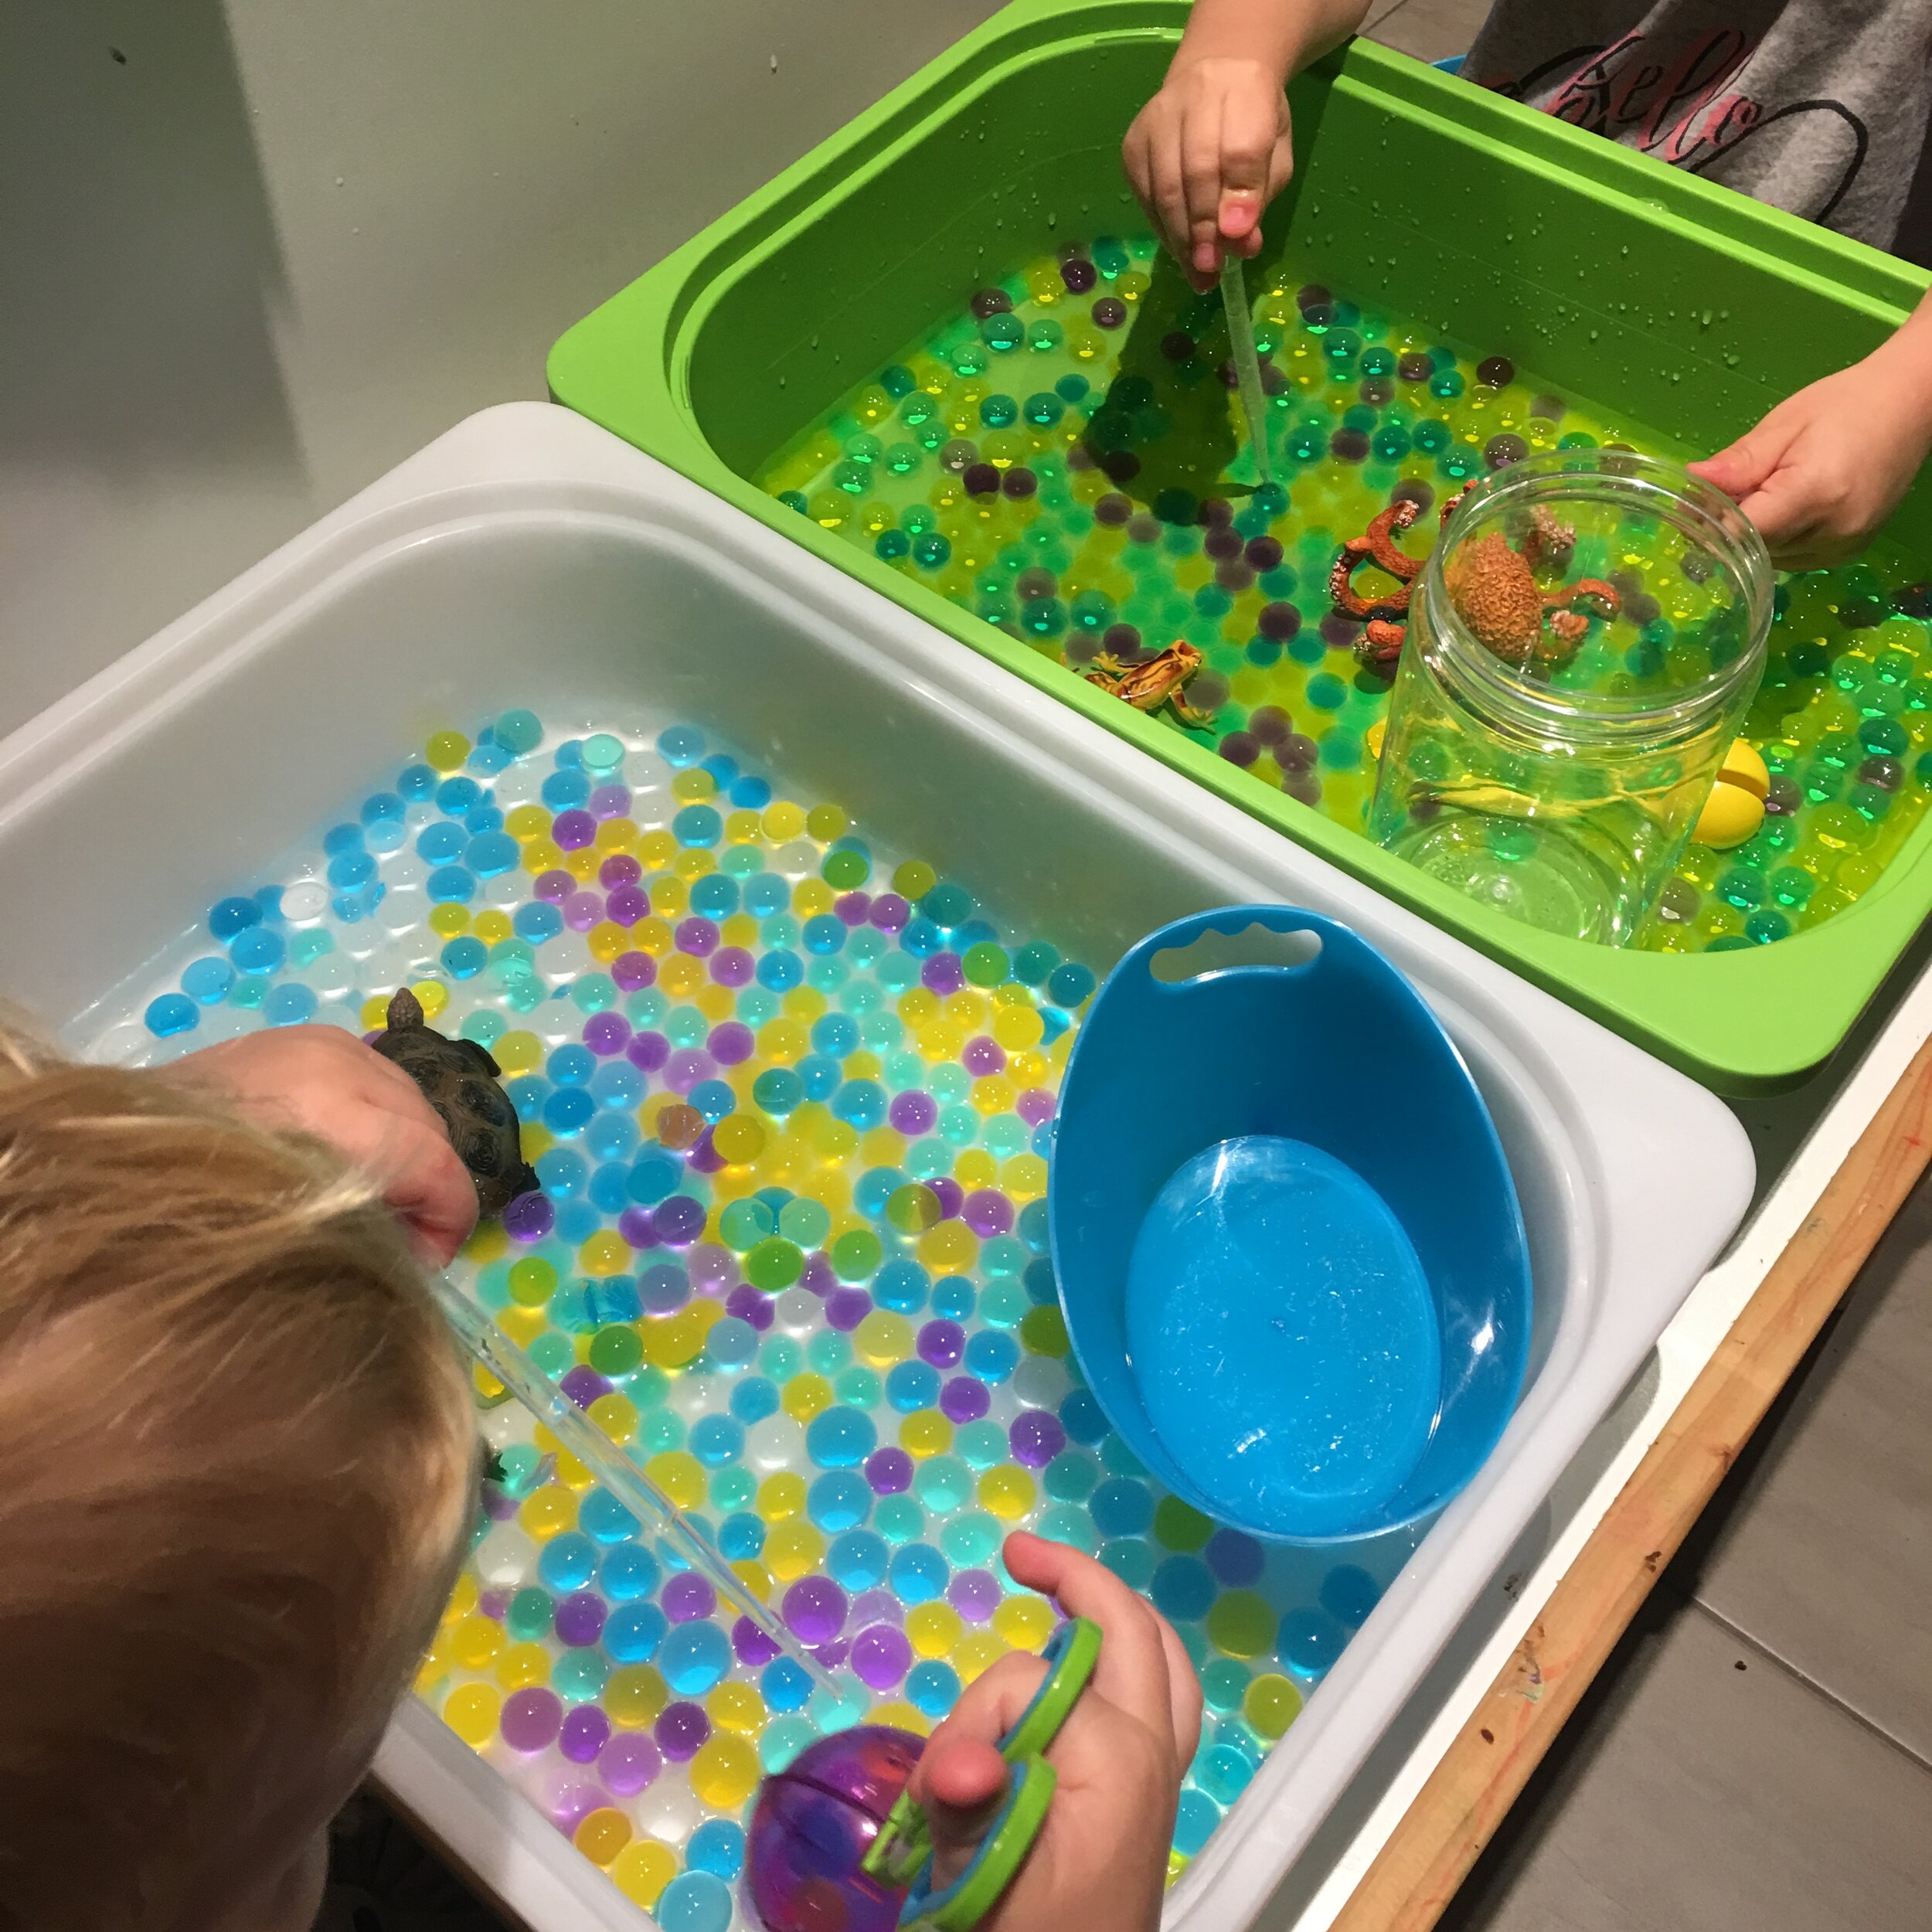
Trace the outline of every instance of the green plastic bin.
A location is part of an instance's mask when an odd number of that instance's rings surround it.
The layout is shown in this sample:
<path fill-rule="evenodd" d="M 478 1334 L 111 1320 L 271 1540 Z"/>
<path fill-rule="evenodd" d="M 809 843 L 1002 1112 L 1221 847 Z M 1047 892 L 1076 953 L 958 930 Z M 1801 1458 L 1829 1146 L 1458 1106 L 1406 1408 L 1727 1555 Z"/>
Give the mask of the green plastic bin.
<path fill-rule="evenodd" d="M 1831 1054 L 1932 905 L 1932 813 L 1859 901 L 1827 923 L 1764 948 L 1682 956 L 1610 950 L 1539 934 L 1474 906 L 1319 815 L 779 503 L 748 480 L 848 391 L 981 282 L 1064 241 L 1137 223 L 1117 158 L 1123 131 L 1159 80 L 1187 11 L 1178 0 L 1019 0 L 566 333 L 548 366 L 554 395 L 1138 746 L 1712 1084 L 1740 1092 L 1790 1083 Z M 1867 352 L 1904 317 L 1927 285 L 1918 270 L 1359 40 L 1299 79 L 1293 91 L 1298 175 L 1267 221 L 1270 245 L 1334 286 L 1479 344 L 1692 450 L 1727 441 L 1789 391 Z M 1895 517 L 1889 536 L 1916 556 L 1932 555 L 1932 493 L 1921 483 Z"/>

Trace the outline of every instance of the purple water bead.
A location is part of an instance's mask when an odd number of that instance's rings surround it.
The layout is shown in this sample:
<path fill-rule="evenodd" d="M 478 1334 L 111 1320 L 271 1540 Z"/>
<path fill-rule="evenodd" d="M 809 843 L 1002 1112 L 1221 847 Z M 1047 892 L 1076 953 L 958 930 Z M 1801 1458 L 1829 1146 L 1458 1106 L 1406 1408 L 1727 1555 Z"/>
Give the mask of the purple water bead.
<path fill-rule="evenodd" d="M 979 1036 L 968 1041 L 961 1055 L 961 1063 L 976 1077 L 985 1077 L 1003 1072 L 1006 1062 L 1005 1053 L 997 1041 L 989 1036 Z"/>
<path fill-rule="evenodd" d="M 633 1206 L 624 1209 L 619 1217 L 617 1230 L 621 1238 L 633 1249 L 643 1250 L 658 1245 L 658 1238 L 653 1218 L 648 1211 Z"/>
<path fill-rule="evenodd" d="M 500 1623 L 505 1614 L 512 1593 L 506 1588 L 497 1587 L 482 1590 L 479 1594 L 478 1607 L 482 1614 Z"/>
<path fill-rule="evenodd" d="M 681 920 L 675 930 L 673 940 L 679 951 L 698 957 L 707 957 L 719 947 L 720 936 L 716 923 L 707 918 L 695 916 Z"/>
<path fill-rule="evenodd" d="M 1298 635 L 1301 623 L 1301 612 L 1294 604 L 1284 601 L 1275 601 L 1264 606 L 1256 621 L 1258 634 L 1273 641 L 1287 642 Z"/>
<path fill-rule="evenodd" d="M 621 886 L 637 883 L 641 878 L 641 868 L 638 861 L 630 854 L 614 853 L 603 861 L 599 869 L 598 882 L 607 891 L 613 891 Z"/>
<path fill-rule="evenodd" d="M 855 928 L 867 922 L 871 903 L 869 896 L 862 892 L 852 892 L 843 895 L 835 901 L 833 910 L 835 915 L 846 927 Z"/>
<path fill-rule="evenodd" d="M 588 802 L 588 808 L 593 817 L 600 821 L 621 817 L 629 811 L 632 801 L 629 788 L 621 784 L 611 784 L 598 787 L 594 791 Z"/>
<path fill-rule="evenodd" d="M 1206 1562 L 1217 1580 L 1228 1587 L 1244 1587 L 1254 1584 L 1261 1576 L 1264 1559 L 1264 1548 L 1256 1539 L 1237 1529 L 1225 1527 L 1217 1529 L 1209 1539 L 1204 1552 Z"/>
<path fill-rule="evenodd" d="M 709 1582 L 694 1572 L 685 1572 L 670 1579 L 665 1585 L 659 1601 L 666 1617 L 672 1623 L 684 1623 L 709 1617 L 716 1607 L 716 1594 Z"/>
<path fill-rule="evenodd" d="M 1001 1600 L 1002 1594 L 998 1582 L 992 1573 L 979 1568 L 957 1572 L 947 1586 L 947 1599 L 965 1622 L 978 1624 L 988 1622 Z"/>
<path fill-rule="evenodd" d="M 982 1419 L 990 1406 L 990 1393 L 985 1384 L 973 1376 L 960 1376 L 947 1382 L 941 1391 L 940 1403 L 942 1412 L 957 1425 Z"/>
<path fill-rule="evenodd" d="M 851 1668 L 863 1683 L 877 1692 L 895 1688 L 904 1678 L 912 1662 L 912 1647 L 902 1631 L 880 1623 L 861 1631 L 852 1644 L 850 1656 Z"/>
<path fill-rule="evenodd" d="M 597 1761 L 597 1774 L 608 1790 L 617 1797 L 630 1797 L 645 1789 L 655 1778 L 662 1767 L 663 1757 L 654 1742 L 639 1733 L 618 1733 L 604 1747 Z"/>
<path fill-rule="evenodd" d="M 685 1049 L 672 1053 L 666 1063 L 664 1073 L 664 1083 L 674 1094 L 686 1094 L 696 1085 L 711 1078 L 716 1067 L 709 1054 L 698 1049 Z"/>
<path fill-rule="evenodd" d="M 752 953 L 743 948 L 725 946 L 713 956 L 709 969 L 713 980 L 719 985 L 734 989 L 748 985 L 755 971 L 756 962 Z"/>
<path fill-rule="evenodd" d="M 1056 1105 L 1055 1096 L 1046 1090 L 1035 1088 L 1024 1090 L 1015 1100 L 1015 1111 L 1029 1127 L 1038 1127 L 1053 1117 Z"/>
<path fill-rule="evenodd" d="M 889 1587 L 876 1587 L 858 1595 L 852 1606 L 850 1622 L 862 1631 L 874 1624 L 884 1624 L 902 1628 L 905 1621 L 905 1607 Z"/>
<path fill-rule="evenodd" d="M 705 1209 L 697 1201 L 687 1196 L 674 1194 L 659 1204 L 653 1216 L 658 1242 L 672 1247 L 689 1246 L 702 1231 L 706 1218 Z"/>
<path fill-rule="evenodd" d="M 991 462 L 977 461 L 968 465 L 961 475 L 962 485 L 969 496 L 988 496 L 998 494 L 999 487 L 999 471 Z"/>
<path fill-rule="evenodd" d="M 806 1258 L 798 1284 L 822 1298 L 832 1293 L 838 1286 L 837 1278 L 828 1259 L 822 1251 L 815 1251 Z"/>
<path fill-rule="evenodd" d="M 604 917 L 605 902 L 602 894 L 580 890 L 572 893 L 563 903 L 562 910 L 565 923 L 571 930 L 580 932 L 588 931 Z"/>
<path fill-rule="evenodd" d="M 962 1358 L 965 1339 L 963 1328 L 950 1319 L 936 1318 L 924 1324 L 917 1338 L 917 1350 L 920 1358 L 934 1368 L 949 1369 L 957 1366 Z"/>
<path fill-rule="evenodd" d="M 965 983 L 962 965 L 958 954 L 950 951 L 942 951 L 930 956 L 924 962 L 921 971 L 922 983 L 930 990 L 944 997 L 962 989 Z"/>
<path fill-rule="evenodd" d="M 599 1056 L 607 1057 L 622 1052 L 630 1042 L 632 1029 L 627 1019 L 614 1011 L 607 1011 L 594 1015 L 587 1023 L 582 1033 L 584 1043 Z"/>
<path fill-rule="evenodd" d="M 771 1326 L 776 1317 L 770 1297 L 747 1284 L 732 1289 L 726 1301 L 727 1313 L 751 1325 L 761 1332 Z"/>
<path fill-rule="evenodd" d="M 1109 295 L 1099 298 L 1092 304 L 1090 313 L 1094 323 L 1101 329 L 1111 330 L 1120 328 L 1127 321 L 1129 312 L 1126 303 L 1118 297 Z"/>
<path fill-rule="evenodd" d="M 611 1722 L 603 1710 L 594 1704 L 584 1704 L 573 1709 L 563 1720 L 560 1736 L 560 1748 L 563 1757 L 575 1764 L 588 1764 L 594 1763 L 611 1738 L 612 1730 Z"/>
<path fill-rule="evenodd" d="M 988 287 L 978 291 L 971 299 L 971 308 L 975 318 L 982 321 L 998 314 L 1010 312 L 1012 307 L 1012 299 L 1004 291 L 996 287 Z"/>
<path fill-rule="evenodd" d="M 563 1393 L 580 1409 L 587 1409 L 597 1400 L 611 1391 L 611 1383 L 587 1364 L 578 1364 L 561 1377 L 559 1385 Z"/>
<path fill-rule="evenodd" d="M 696 1287 L 712 1299 L 719 1298 L 741 1281 L 736 1257 L 729 1250 L 715 1243 L 703 1243 L 692 1247 L 686 1258 L 689 1277 Z"/>
<path fill-rule="evenodd" d="M 542 1686 L 516 1690 L 504 1702 L 500 1718 L 500 1729 L 505 1742 L 519 1752 L 532 1753 L 543 1750 L 557 1738 L 563 1717 L 563 1702 L 554 1692 Z"/>
<path fill-rule="evenodd" d="M 612 979 L 620 989 L 627 992 L 648 988 L 655 978 L 655 962 L 647 954 L 636 951 L 629 951 L 620 956 L 611 968 Z"/>
<path fill-rule="evenodd" d="M 569 1647 L 582 1648 L 596 1645 L 601 1636 L 607 1612 L 604 1600 L 594 1591 L 585 1590 L 571 1594 L 557 1602 L 555 1615 L 555 1631 L 560 1641 Z"/>
<path fill-rule="evenodd" d="M 787 1588 L 781 1601 L 781 1611 L 787 1626 L 808 1646 L 816 1647 L 830 1644 L 840 1636 L 849 1609 L 845 1590 L 827 1577 L 814 1574 L 801 1578 Z"/>
<path fill-rule="evenodd" d="M 1011 1201 L 997 1189 L 979 1189 L 967 1197 L 962 1209 L 962 1217 L 967 1225 L 984 1240 L 1009 1233 L 1013 1226 L 1014 1213 Z"/>
<path fill-rule="evenodd" d="M 874 897 L 870 903 L 869 916 L 871 924 L 881 931 L 895 934 L 903 930 L 911 916 L 911 908 L 909 902 L 896 893 L 887 893 Z"/>
<path fill-rule="evenodd" d="M 1259 740 L 1249 732 L 1236 730 L 1223 737 L 1218 748 L 1219 755 L 1227 760 L 1244 768 L 1253 766 L 1260 756 L 1261 747 Z"/>
<path fill-rule="evenodd" d="M 742 1616 L 736 1620 L 732 1634 L 734 1651 L 740 1663 L 756 1669 L 777 1658 L 781 1647 L 774 1638 L 749 1617 Z"/>
<path fill-rule="evenodd" d="M 1064 1427 L 1051 1411 L 1029 1409 L 1016 1417 L 1009 1429 L 1009 1444 L 1015 1461 L 1024 1467 L 1042 1468 L 1066 1447 L 1066 1437 Z"/>
<path fill-rule="evenodd" d="M 1007 471 L 1002 478 L 1001 488 L 1005 496 L 1012 500 L 1026 500 L 1037 493 L 1039 480 L 1032 471 L 1023 465 L 1015 465 Z"/>
<path fill-rule="evenodd" d="M 1243 540 L 1239 533 L 1229 526 L 1216 526 L 1210 528 L 1202 544 L 1206 555 L 1218 561 L 1231 560 L 1242 556 L 1244 547 Z"/>
<path fill-rule="evenodd" d="M 728 1164 L 715 1148 L 713 1128 L 707 1127 L 696 1145 L 686 1154 L 687 1164 L 694 1171 L 704 1175 L 716 1174 Z"/>
<path fill-rule="evenodd" d="M 964 1198 L 964 1191 L 958 1182 L 949 1175 L 934 1178 L 925 1183 L 939 1202 L 941 1219 L 954 1218 L 959 1214 Z"/>
<path fill-rule="evenodd" d="M 567 1835 L 573 1834 L 587 1816 L 608 1804 L 605 1793 L 593 1779 L 577 1778 L 570 1780 L 553 1792 L 548 1802 L 548 1814 L 559 1829 Z"/>
<path fill-rule="evenodd" d="M 1370 440 L 1366 432 L 1342 427 L 1332 432 L 1329 442 L 1330 454 L 1338 461 L 1353 464 L 1364 461 L 1370 451 Z"/>
<path fill-rule="evenodd" d="M 755 1048 L 755 1038 L 750 1029 L 740 1022 L 726 1021 L 715 1027 L 707 1038 L 706 1048 L 716 1062 L 723 1066 L 738 1065 L 750 1057 Z"/>
<path fill-rule="evenodd" d="M 665 1759 L 675 1763 L 687 1762 L 710 1736 L 711 1724 L 704 1710 L 695 1702 L 681 1700 L 669 1704 L 658 1716 L 653 1730 L 655 1740 Z"/>
<path fill-rule="evenodd" d="M 1083 256 L 1074 255 L 1060 264 L 1060 273 L 1064 286 L 1071 293 L 1077 294 L 1087 292 L 1095 286 L 1098 277 L 1094 264 Z"/>
<path fill-rule="evenodd" d="M 876 1495 L 901 1494 L 909 1488 L 914 1472 L 913 1460 L 907 1451 L 894 1446 L 876 1450 L 863 1464 L 865 1477 Z"/>
<path fill-rule="evenodd" d="M 626 1056 L 631 1063 L 646 1073 L 655 1073 L 666 1064 L 672 1049 L 666 1036 L 654 1031 L 641 1031 L 634 1034 L 626 1049 Z"/>
<path fill-rule="evenodd" d="M 555 1207 L 549 1196 L 540 1190 L 534 1190 L 515 1198 L 503 1210 L 502 1223 L 507 1234 L 514 1240 L 527 1243 L 541 1240 L 550 1233 L 555 1224 Z"/>
<path fill-rule="evenodd" d="M 828 1325 L 840 1332 L 850 1333 L 872 1311 L 873 1304 L 870 1294 L 863 1289 L 841 1286 L 832 1290 L 825 1298 L 825 1311 Z"/>
<path fill-rule="evenodd" d="M 532 889 L 535 897 L 545 902 L 560 905 L 577 889 L 577 883 L 571 875 L 561 870 L 553 870 L 543 874 L 537 879 Z"/>
<path fill-rule="evenodd" d="M 596 835 L 597 821 L 588 811 L 575 808 L 557 815 L 552 827 L 552 838 L 557 846 L 566 852 L 583 849 L 591 845 Z"/>
<path fill-rule="evenodd" d="M 893 1128 L 910 1138 L 928 1134 L 937 1121 L 938 1110 L 936 1103 L 923 1092 L 910 1091 L 896 1095 L 889 1105 L 888 1118 Z"/>
<path fill-rule="evenodd" d="M 648 896 L 641 886 L 634 882 L 620 884 L 611 890 L 606 903 L 606 913 L 611 922 L 628 928 L 634 926 L 648 914 L 650 909 Z"/>

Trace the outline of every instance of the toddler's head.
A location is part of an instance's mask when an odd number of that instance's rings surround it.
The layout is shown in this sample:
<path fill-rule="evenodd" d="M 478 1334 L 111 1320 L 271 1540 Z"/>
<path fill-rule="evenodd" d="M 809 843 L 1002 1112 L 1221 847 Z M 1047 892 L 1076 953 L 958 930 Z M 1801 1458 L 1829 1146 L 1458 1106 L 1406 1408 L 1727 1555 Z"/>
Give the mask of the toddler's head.
<path fill-rule="evenodd" d="M 401 1233 L 368 1188 L 315 1144 L 250 1127 L 165 1074 L 73 1066 L 0 1033 L 0 1932 L 280 1932 L 312 1914 L 318 1835 L 360 1774 L 446 1598 L 473 1503 L 474 1433 L 463 1371 Z"/>

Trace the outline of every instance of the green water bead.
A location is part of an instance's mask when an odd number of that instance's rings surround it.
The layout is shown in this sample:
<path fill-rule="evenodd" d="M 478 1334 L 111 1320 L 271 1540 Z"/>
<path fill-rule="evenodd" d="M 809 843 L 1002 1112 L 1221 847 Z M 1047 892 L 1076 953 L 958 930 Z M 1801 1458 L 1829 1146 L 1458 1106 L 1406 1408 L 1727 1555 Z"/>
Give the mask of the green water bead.
<path fill-rule="evenodd" d="M 905 1495 L 883 1496 L 874 1507 L 871 1526 L 890 1544 L 900 1546 L 919 1536 L 925 1526 L 925 1514 L 920 1504 Z"/>
<path fill-rule="evenodd" d="M 747 1283 L 766 1293 L 777 1293 L 793 1285 L 803 1271 L 804 1255 L 793 1243 L 775 1236 L 760 1241 L 743 1256 L 743 1270 Z"/>
<path fill-rule="evenodd" d="M 566 1373 L 576 1365 L 575 1348 L 570 1336 L 553 1330 L 537 1337 L 530 1345 L 528 1352 L 531 1359 L 547 1376 L 555 1379 Z"/>
<path fill-rule="evenodd" d="M 1155 1536 L 1166 1549 L 1179 1553 L 1194 1553 L 1205 1546 L 1213 1531 L 1213 1521 L 1175 1497 L 1164 1497 L 1155 1508 L 1152 1526 Z"/>
<path fill-rule="evenodd" d="M 521 1642 L 540 1641 L 549 1634 L 553 1621 L 553 1603 L 547 1590 L 532 1586 L 518 1590 L 512 1596 L 504 1612 L 504 1629 L 512 1641 Z"/>
<path fill-rule="evenodd" d="M 943 1206 L 937 1193 L 930 1188 L 915 1182 L 900 1186 L 888 1197 L 886 1212 L 887 1221 L 900 1233 L 916 1236 L 935 1226 L 943 1217 Z"/>
<path fill-rule="evenodd" d="M 777 1230 L 781 1236 L 805 1250 L 815 1250 L 821 1245 L 831 1227 L 830 1212 L 817 1200 L 801 1197 L 787 1202 L 777 1215 Z"/>
<path fill-rule="evenodd" d="M 855 496 L 865 494 L 872 487 L 870 465 L 847 460 L 836 465 L 832 473 L 832 481 L 836 488 L 849 495 Z"/>
<path fill-rule="evenodd" d="M 849 846 L 830 850 L 821 866 L 821 875 L 827 883 L 842 891 L 852 891 L 863 885 L 870 875 L 870 860 L 866 854 Z"/>
<path fill-rule="evenodd" d="M 757 1477 L 742 1464 L 732 1464 L 713 1473 L 707 1489 L 712 1507 L 726 1515 L 747 1508 L 754 1498 L 757 1487 Z"/>
<path fill-rule="evenodd" d="M 687 1433 L 684 1419 L 668 1406 L 658 1406 L 642 1414 L 638 1426 L 638 1440 L 647 1454 L 665 1454 L 683 1449 Z"/>
<path fill-rule="evenodd" d="M 723 1211 L 719 1221 L 719 1236 L 725 1245 L 736 1253 L 744 1253 L 773 1233 L 775 1219 L 767 1203 L 753 1196 L 733 1202 Z"/>
<path fill-rule="evenodd" d="M 642 1341 L 637 1328 L 625 1324 L 611 1324 L 599 1330 L 592 1340 L 589 1352 L 589 1366 L 605 1377 L 615 1379 L 629 1376 L 642 1364 Z"/>
<path fill-rule="evenodd" d="M 541 1258 L 527 1257 L 515 1264 L 510 1270 L 508 1284 L 511 1298 L 520 1306 L 538 1308 L 546 1304 L 556 1291 L 558 1278 L 556 1269 Z"/>
<path fill-rule="evenodd" d="M 883 1398 L 883 1384 L 876 1372 L 863 1364 L 853 1364 L 841 1372 L 834 1383 L 834 1393 L 839 1402 L 855 1409 L 868 1411 L 876 1407 Z"/>
<path fill-rule="evenodd" d="M 816 1332 L 806 1345 L 806 1362 L 813 1372 L 828 1378 L 847 1366 L 852 1359 L 852 1345 L 848 1336 L 838 1330 L 826 1328 Z"/>
<path fill-rule="evenodd" d="M 960 1570 L 985 1566 L 993 1560 L 1003 1540 L 1000 1525 L 988 1512 L 974 1511 L 953 1516 L 940 1529 L 940 1547 L 948 1561 Z"/>
<path fill-rule="evenodd" d="M 828 1254 L 835 1274 L 842 1282 L 854 1283 L 866 1280 L 877 1270 L 883 1257 L 883 1247 L 878 1236 L 868 1230 L 855 1230 L 839 1236 L 831 1246 Z"/>
<path fill-rule="evenodd" d="M 1019 318 L 1009 311 L 988 316 L 980 323 L 980 337 L 988 349 L 997 354 L 1008 353 L 1019 347 L 1025 338 L 1025 327 Z"/>

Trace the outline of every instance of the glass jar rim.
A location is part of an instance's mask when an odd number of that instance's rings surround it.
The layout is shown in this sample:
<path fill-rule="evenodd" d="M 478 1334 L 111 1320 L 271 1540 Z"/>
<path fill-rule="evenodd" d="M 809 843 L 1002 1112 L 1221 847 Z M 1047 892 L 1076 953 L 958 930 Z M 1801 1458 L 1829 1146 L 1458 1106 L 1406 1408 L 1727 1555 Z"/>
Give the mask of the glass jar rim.
<path fill-rule="evenodd" d="M 1423 628 L 1430 645 L 1417 646 L 1509 721 L 1552 736 L 1672 737 L 1696 730 L 1730 704 L 1740 685 L 1761 675 L 1773 611 L 1776 575 L 1760 535 L 1731 498 L 1674 462 L 1618 445 L 1541 452 L 1494 473 L 1466 492 L 1451 512 L 1423 567 L 1419 591 L 1432 621 Z M 1571 691 L 1524 679 L 1518 667 L 1492 651 L 1469 630 L 1447 591 L 1444 562 L 1478 524 L 1514 508 L 1566 498 L 1624 499 L 1631 510 L 1664 518 L 1716 556 L 1736 584 L 1746 611 L 1748 642 L 1733 659 L 1682 690 L 1638 701 Z"/>

